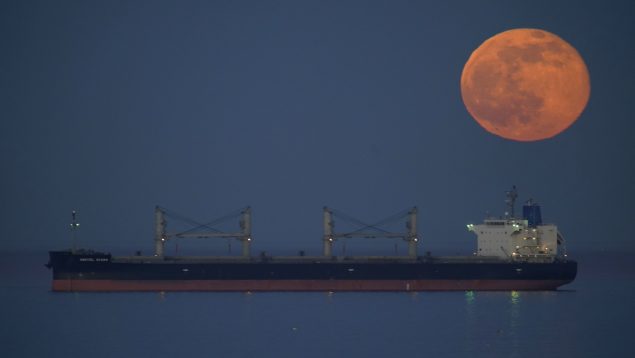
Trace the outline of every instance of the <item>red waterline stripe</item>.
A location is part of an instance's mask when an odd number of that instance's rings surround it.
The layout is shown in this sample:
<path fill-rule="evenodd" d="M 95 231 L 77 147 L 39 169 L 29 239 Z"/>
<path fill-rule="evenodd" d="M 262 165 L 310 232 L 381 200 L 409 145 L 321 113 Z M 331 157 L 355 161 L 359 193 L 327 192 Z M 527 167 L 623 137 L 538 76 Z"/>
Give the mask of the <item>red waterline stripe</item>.
<path fill-rule="evenodd" d="M 83 291 L 92 292 L 143 291 L 407 291 L 435 291 L 478 290 L 552 290 L 571 281 L 565 280 L 79 280 L 61 279 L 63 280 L 53 280 L 52 291 L 65 292 Z"/>

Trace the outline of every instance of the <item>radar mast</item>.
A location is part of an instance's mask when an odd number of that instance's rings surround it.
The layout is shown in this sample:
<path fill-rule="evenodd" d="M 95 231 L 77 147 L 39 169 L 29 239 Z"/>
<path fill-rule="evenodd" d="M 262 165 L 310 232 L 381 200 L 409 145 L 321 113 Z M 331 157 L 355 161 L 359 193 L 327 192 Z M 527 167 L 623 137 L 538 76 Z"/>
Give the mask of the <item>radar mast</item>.
<path fill-rule="evenodd" d="M 507 191 L 506 192 L 506 199 L 505 201 L 507 205 L 507 215 L 510 215 L 511 218 L 515 218 L 515 202 L 518 196 L 517 190 L 515 185 L 513 185 L 511 190 Z"/>

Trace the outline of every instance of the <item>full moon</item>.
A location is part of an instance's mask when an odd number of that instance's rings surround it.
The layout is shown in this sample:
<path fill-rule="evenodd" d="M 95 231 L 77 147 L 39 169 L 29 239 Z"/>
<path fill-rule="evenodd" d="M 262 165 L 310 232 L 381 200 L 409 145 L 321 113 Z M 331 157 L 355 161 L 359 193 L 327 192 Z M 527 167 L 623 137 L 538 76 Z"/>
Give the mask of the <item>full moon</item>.
<path fill-rule="evenodd" d="M 464 67 L 461 78 L 461 92 L 464 104 L 471 115 L 482 127 L 491 133 L 507 139 L 519 141 L 536 141 L 553 137 L 565 130 L 577 120 L 587 104 L 590 93 L 590 81 L 587 67 L 575 48 L 559 37 L 549 32 L 537 29 L 512 29 L 498 34 L 486 40 L 472 53 Z"/>

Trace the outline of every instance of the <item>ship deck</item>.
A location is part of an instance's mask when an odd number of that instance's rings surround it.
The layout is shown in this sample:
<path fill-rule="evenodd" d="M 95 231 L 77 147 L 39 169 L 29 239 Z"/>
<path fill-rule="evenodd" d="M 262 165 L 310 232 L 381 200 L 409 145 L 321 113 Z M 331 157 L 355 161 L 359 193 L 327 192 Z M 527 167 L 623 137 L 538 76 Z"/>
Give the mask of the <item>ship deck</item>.
<path fill-rule="evenodd" d="M 181 264 L 185 263 L 192 264 L 219 263 L 275 263 L 280 264 L 287 263 L 291 264 L 302 263 L 376 263 L 380 264 L 389 263 L 434 263 L 438 264 L 447 263 L 509 263 L 510 261 L 494 257 L 456 256 L 422 256 L 415 258 L 404 256 L 336 256 L 329 258 L 322 256 L 276 256 L 254 257 L 228 256 L 167 256 L 163 257 L 147 256 L 113 256 L 110 262 L 117 263 L 176 263 Z"/>

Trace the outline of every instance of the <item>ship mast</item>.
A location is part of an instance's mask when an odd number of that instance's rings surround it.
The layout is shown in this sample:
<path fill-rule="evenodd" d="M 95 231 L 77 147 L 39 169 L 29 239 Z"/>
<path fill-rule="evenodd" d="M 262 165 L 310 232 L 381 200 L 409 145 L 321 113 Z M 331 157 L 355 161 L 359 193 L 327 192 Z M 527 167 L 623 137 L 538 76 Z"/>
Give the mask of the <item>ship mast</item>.
<path fill-rule="evenodd" d="M 76 234 L 77 229 L 80 225 L 77 221 L 77 213 L 74 209 L 72 212 L 72 221 L 70 225 L 71 229 L 72 237 L 72 253 L 75 253 L 76 249 L 77 232 Z"/>
<path fill-rule="evenodd" d="M 507 209 L 506 216 L 513 218 L 511 219 L 515 218 L 515 202 L 518 196 L 517 190 L 515 185 L 513 185 L 511 190 L 507 191 L 506 192 L 506 199 L 505 201 L 507 205 Z"/>

